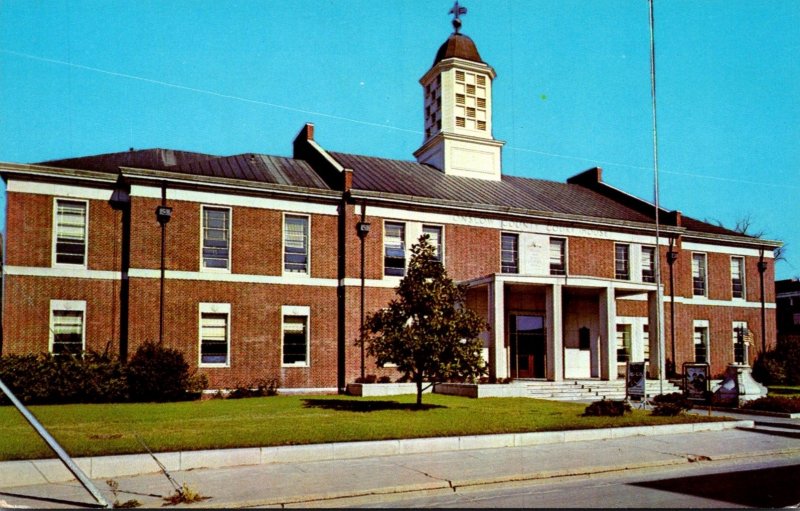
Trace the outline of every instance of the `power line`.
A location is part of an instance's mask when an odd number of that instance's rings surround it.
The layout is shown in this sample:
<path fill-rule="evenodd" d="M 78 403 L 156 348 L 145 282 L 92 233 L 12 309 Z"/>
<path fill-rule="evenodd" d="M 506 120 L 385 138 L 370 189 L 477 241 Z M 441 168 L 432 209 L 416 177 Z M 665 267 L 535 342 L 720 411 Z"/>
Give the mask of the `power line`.
<path fill-rule="evenodd" d="M 160 80 L 54 59 L 34 55 L 0 48 L 0 52 L 19 57 L 93 72 L 142 82 L 215 97 L 316 116 L 378 128 L 402 132 L 417 135 L 423 135 L 422 131 L 341 116 L 243 97 L 211 90 L 187 86 Z M 652 171 L 652 167 L 642 166 L 569 155 L 513 146 L 505 146 L 510 150 L 518 151 L 571 160 L 587 162 L 594 165 L 612 166 L 637 170 Z M 704 179 L 752 185 L 760 185 L 785 189 L 800 189 L 800 186 L 787 183 L 780 184 L 723 177 L 694 173 L 659 169 L 660 173 Z"/>

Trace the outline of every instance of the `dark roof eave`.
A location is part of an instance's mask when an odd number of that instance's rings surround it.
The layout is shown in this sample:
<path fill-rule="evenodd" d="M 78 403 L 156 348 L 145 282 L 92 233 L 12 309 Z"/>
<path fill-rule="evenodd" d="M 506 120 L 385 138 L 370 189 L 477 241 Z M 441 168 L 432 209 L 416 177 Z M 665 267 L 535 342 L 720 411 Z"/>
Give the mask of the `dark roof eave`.
<path fill-rule="evenodd" d="M 755 248 L 767 248 L 774 249 L 783 246 L 783 242 L 776 240 L 770 240 L 744 235 L 733 235 L 710 233 L 695 231 L 691 231 L 687 230 L 683 235 L 683 241 L 696 241 L 701 242 L 708 241 L 712 241 L 730 244 L 749 246 Z"/>
<path fill-rule="evenodd" d="M 413 203 L 422 206 L 430 206 L 468 212 L 474 212 L 524 217 L 529 220 L 539 219 L 550 220 L 589 225 L 640 230 L 655 230 L 655 224 L 598 217 L 587 217 L 580 215 L 573 215 L 562 213 L 552 213 L 512 207 L 470 203 L 442 199 L 413 197 L 406 195 L 355 189 L 351 189 L 351 198 L 356 199 L 365 199 L 376 200 L 391 203 Z M 672 226 L 661 226 L 661 231 L 677 235 L 686 232 L 684 228 Z"/>
<path fill-rule="evenodd" d="M 118 174 L 99 171 L 81 170 L 32 164 L 0 163 L 0 174 L 5 180 L 8 176 L 19 175 L 35 178 L 44 178 L 63 179 L 65 178 L 104 183 L 116 183 Z"/>
<path fill-rule="evenodd" d="M 164 182 L 176 183 L 220 189 L 247 190 L 251 192 L 269 193 L 278 195 L 311 197 L 328 200 L 341 200 L 342 195 L 340 191 L 281 184 L 256 182 L 233 178 L 225 178 L 216 176 L 194 175 L 177 172 L 163 171 L 125 167 L 120 167 L 120 174 L 129 181 L 133 180 L 153 183 Z"/>

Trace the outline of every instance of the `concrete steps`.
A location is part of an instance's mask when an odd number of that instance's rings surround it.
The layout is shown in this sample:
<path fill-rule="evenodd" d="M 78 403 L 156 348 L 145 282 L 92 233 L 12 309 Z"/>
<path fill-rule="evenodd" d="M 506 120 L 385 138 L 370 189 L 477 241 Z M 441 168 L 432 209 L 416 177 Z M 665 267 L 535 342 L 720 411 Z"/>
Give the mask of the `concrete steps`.
<path fill-rule="evenodd" d="M 603 399 L 616 400 L 624 399 L 626 395 L 624 380 L 613 381 L 591 380 L 567 380 L 562 382 L 518 380 L 513 383 L 524 388 L 523 395 L 532 398 L 566 401 L 594 401 Z M 660 394 L 662 383 L 654 380 L 646 382 L 646 389 L 648 396 Z M 681 392 L 679 388 L 665 379 L 663 383 L 663 393 Z"/>

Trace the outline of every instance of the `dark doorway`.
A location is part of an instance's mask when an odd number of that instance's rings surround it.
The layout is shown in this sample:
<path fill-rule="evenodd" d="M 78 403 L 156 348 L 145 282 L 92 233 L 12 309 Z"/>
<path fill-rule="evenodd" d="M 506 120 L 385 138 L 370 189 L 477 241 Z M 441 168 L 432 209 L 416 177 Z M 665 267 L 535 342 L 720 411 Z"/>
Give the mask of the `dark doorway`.
<path fill-rule="evenodd" d="M 509 337 L 511 353 L 511 373 L 513 378 L 545 378 L 546 358 L 544 316 L 538 315 L 511 314 L 510 321 Z"/>

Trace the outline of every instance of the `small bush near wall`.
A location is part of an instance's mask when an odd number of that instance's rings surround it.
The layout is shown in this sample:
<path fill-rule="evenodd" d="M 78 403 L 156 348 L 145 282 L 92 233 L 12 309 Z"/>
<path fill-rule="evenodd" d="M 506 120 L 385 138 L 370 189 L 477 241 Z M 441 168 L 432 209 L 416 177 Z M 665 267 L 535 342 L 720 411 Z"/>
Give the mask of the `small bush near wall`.
<path fill-rule="evenodd" d="M 800 398 L 795 397 L 766 396 L 750 401 L 746 402 L 741 406 L 744 408 L 763 411 L 787 413 L 800 413 Z"/>
<path fill-rule="evenodd" d="M 220 395 L 220 397 L 224 397 L 228 399 L 233 399 L 253 397 L 263 397 L 276 395 L 278 390 L 278 381 L 275 377 L 268 379 L 260 379 L 248 385 L 239 384 L 225 396 Z"/>
<path fill-rule="evenodd" d="M 189 366 L 180 351 L 151 342 L 147 342 L 139 347 L 132 357 L 126 368 L 127 381 L 129 389 L 130 399 L 134 401 L 172 401 L 198 398 L 199 394 L 207 384 L 205 377 L 192 375 L 189 370 Z"/>
<path fill-rule="evenodd" d="M 584 416 L 622 416 L 626 413 L 631 412 L 631 407 L 627 402 L 618 400 L 608 400 L 604 399 L 602 400 L 591 403 L 584 411 Z"/>
<path fill-rule="evenodd" d="M 693 407 L 692 403 L 682 394 L 676 392 L 668 394 L 654 396 L 653 401 L 655 405 L 651 413 L 656 416 L 674 416 L 679 415 L 685 411 L 689 410 Z"/>
<path fill-rule="evenodd" d="M 0 377 L 20 401 L 26 404 L 97 403 L 133 401 L 164 401 L 196 398 L 207 384 L 205 377 L 192 375 L 180 352 L 146 342 L 134 355 L 128 365 L 122 364 L 118 359 L 92 352 L 86 352 L 82 357 L 46 354 L 34 355 L 11 355 L 0 358 Z M 0 395 L 0 404 L 9 404 L 10 400 L 4 395 Z"/>

